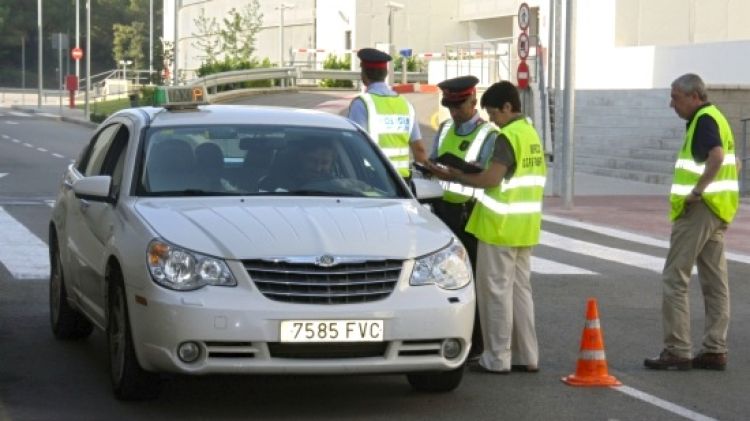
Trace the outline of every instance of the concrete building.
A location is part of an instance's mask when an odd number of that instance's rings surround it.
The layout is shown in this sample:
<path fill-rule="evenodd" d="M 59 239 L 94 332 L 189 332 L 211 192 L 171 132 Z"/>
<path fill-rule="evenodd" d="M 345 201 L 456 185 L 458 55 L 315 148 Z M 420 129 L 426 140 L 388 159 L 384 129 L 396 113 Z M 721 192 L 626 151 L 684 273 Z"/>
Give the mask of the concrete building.
<path fill-rule="evenodd" d="M 750 16 L 750 2 L 745 0 L 576 0 L 575 123 L 576 170 L 667 184 L 672 174 L 672 160 L 684 132 L 684 124 L 669 107 L 669 84 L 682 73 L 699 73 L 711 88 L 710 98 L 727 113 L 740 145 L 744 145 L 742 119 L 750 116 L 750 71 L 750 26 L 745 24 Z M 264 22 L 257 37 L 255 56 L 289 64 L 318 66 L 327 53 L 340 55 L 366 46 L 387 50 L 391 40 L 395 51 L 408 47 L 428 65 L 430 84 L 449 77 L 470 73 L 480 77 L 484 86 L 501 79 L 515 80 L 519 61 L 516 42 L 521 32 L 517 17 L 522 0 L 359 0 L 259 0 Z M 531 42 L 529 59 L 535 122 L 547 138 L 548 149 L 553 144 L 551 134 L 562 132 L 549 123 L 561 110 L 549 104 L 538 94 L 561 85 L 563 61 L 558 63 L 546 54 L 564 45 L 564 32 L 556 33 L 552 28 L 564 26 L 563 14 L 566 0 L 525 0 L 531 9 L 529 33 Z M 201 61 L 192 45 L 196 36 L 195 20 L 202 9 L 221 20 L 232 7 L 241 8 L 248 0 L 180 0 L 178 15 L 178 67 L 187 71 L 188 78 Z M 173 40 L 174 0 L 165 1 L 164 39 Z M 281 4 L 294 7 L 283 9 L 283 52 L 280 44 Z"/>

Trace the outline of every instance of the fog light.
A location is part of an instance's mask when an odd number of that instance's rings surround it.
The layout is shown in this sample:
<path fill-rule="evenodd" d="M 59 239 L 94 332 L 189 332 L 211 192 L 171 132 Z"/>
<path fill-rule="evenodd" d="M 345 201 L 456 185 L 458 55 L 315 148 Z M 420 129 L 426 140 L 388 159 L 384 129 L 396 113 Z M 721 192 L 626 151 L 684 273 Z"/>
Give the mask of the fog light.
<path fill-rule="evenodd" d="M 178 350 L 178 356 L 182 361 L 187 363 L 191 363 L 197 360 L 200 355 L 200 348 L 198 344 L 194 342 L 186 342 L 179 345 Z"/>
<path fill-rule="evenodd" d="M 460 341 L 456 339 L 446 339 L 442 345 L 442 352 L 444 357 L 448 359 L 455 359 L 460 355 L 462 348 Z"/>

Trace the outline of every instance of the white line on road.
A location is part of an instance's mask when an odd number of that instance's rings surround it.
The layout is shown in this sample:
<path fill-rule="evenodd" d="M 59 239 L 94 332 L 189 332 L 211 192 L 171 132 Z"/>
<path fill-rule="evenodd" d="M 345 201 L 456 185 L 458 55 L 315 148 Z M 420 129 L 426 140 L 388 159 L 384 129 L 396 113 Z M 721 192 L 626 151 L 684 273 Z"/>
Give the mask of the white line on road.
<path fill-rule="evenodd" d="M 39 148 L 38 146 L 37 151 L 43 152 L 47 152 L 47 149 L 40 147 Z"/>
<path fill-rule="evenodd" d="M 23 143 L 23 147 L 24 146 L 28 148 L 32 148 L 35 147 L 31 144 L 27 143 Z"/>
<path fill-rule="evenodd" d="M 0 178 L 4 177 L 5 176 L 9 174 L 7 173 L 0 173 Z"/>
<path fill-rule="evenodd" d="M 581 268 L 533 256 L 531 258 L 531 270 L 535 273 L 544 274 L 567 275 L 594 275 L 598 273 Z"/>
<path fill-rule="evenodd" d="M 665 258 L 656 257 L 643 254 L 601 245 L 554 234 L 547 231 L 542 231 L 540 244 L 561 249 L 567 251 L 590 256 L 596 258 L 612 261 L 630 266 L 634 266 L 660 273 L 661 273 L 664 265 Z"/>
<path fill-rule="evenodd" d="M 669 249 L 669 241 L 661 240 L 651 237 L 618 229 L 578 221 L 551 215 L 544 214 L 543 219 L 550 222 L 591 231 L 612 237 L 643 244 Z M 740 263 L 750 264 L 750 256 L 737 253 L 725 252 L 726 258 Z"/>
<path fill-rule="evenodd" d="M 17 125 L 20 123 L 16 121 L 7 120 L 9 121 L 5 121 L 6 124 L 11 125 Z"/>
<path fill-rule="evenodd" d="M 49 275 L 48 246 L 34 234 L 0 207 L 0 230 L 4 239 L 0 243 L 0 260 L 15 279 L 33 279 L 44 278 Z"/>
<path fill-rule="evenodd" d="M 694 421 L 717 421 L 715 418 L 709 417 L 673 403 L 664 400 L 657 397 L 633 388 L 626 386 L 620 386 L 618 387 L 613 387 L 613 389 L 630 396 L 666 410 L 678 415 Z"/>
<path fill-rule="evenodd" d="M 31 115 L 31 114 L 15 111 L 10 111 L 12 112 L 8 112 L 8 114 L 18 117 L 30 117 Z"/>
<path fill-rule="evenodd" d="M 15 139 L 15 138 L 11 140 L 15 143 L 20 143 L 22 142 L 18 139 Z"/>
<path fill-rule="evenodd" d="M 10 136 L 4 134 L 3 133 L 2 138 L 8 140 L 6 139 L 10 139 Z"/>
<path fill-rule="evenodd" d="M 56 153 L 52 153 L 53 156 L 57 158 L 64 158 L 64 156 L 60 154 Z"/>

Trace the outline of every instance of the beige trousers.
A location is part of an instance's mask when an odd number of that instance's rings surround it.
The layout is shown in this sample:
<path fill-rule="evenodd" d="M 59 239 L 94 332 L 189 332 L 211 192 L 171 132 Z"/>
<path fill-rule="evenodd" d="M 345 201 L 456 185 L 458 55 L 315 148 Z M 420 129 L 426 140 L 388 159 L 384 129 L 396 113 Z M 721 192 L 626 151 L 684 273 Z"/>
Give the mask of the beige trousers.
<path fill-rule="evenodd" d="M 489 370 L 496 371 L 510 370 L 512 364 L 538 366 L 538 345 L 534 320 L 534 309 L 530 279 L 530 260 L 532 247 L 501 247 L 478 241 L 476 284 L 478 305 L 484 345 L 484 350 L 479 361 L 480 365 Z"/>
<path fill-rule="evenodd" d="M 691 357 L 692 351 L 690 321 L 690 309 L 688 289 L 692 268 L 697 263 L 699 278 L 704 299 L 705 315 L 705 325 L 703 339 L 703 350 L 712 353 L 727 353 L 727 334 L 730 316 L 730 303 L 727 266 L 724 253 L 724 235 L 728 225 L 718 218 L 702 201 L 688 206 L 684 214 L 673 223 L 669 251 L 663 272 L 663 298 L 662 309 L 665 347 L 675 355 L 682 357 Z"/>

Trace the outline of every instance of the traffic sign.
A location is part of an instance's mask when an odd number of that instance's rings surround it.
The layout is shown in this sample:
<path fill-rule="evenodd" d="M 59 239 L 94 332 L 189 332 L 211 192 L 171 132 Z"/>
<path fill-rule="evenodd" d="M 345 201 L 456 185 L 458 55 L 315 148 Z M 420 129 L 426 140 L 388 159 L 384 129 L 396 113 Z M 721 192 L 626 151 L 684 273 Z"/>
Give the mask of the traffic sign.
<path fill-rule="evenodd" d="M 77 47 L 76 47 L 72 49 L 70 54 L 73 60 L 77 61 L 83 58 L 83 51 L 81 48 Z"/>
<path fill-rule="evenodd" d="M 527 3 L 522 3 L 519 8 L 518 13 L 518 24 L 521 30 L 524 31 L 529 27 L 530 17 L 530 11 L 529 7 Z"/>
<path fill-rule="evenodd" d="M 519 36 L 517 43 L 517 49 L 519 58 L 523 60 L 529 56 L 529 52 L 530 46 L 529 38 L 526 32 L 522 32 Z"/>
<path fill-rule="evenodd" d="M 522 90 L 527 89 L 529 84 L 529 68 L 524 59 L 518 64 L 517 75 L 517 80 L 518 88 Z"/>

